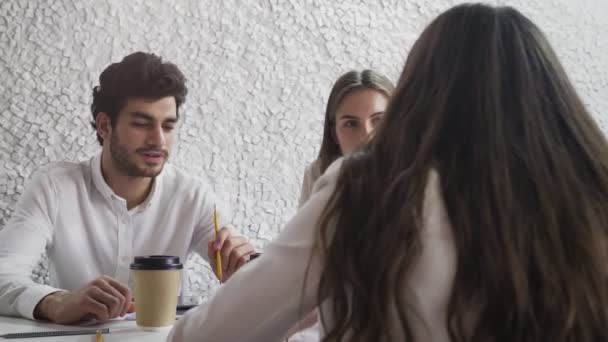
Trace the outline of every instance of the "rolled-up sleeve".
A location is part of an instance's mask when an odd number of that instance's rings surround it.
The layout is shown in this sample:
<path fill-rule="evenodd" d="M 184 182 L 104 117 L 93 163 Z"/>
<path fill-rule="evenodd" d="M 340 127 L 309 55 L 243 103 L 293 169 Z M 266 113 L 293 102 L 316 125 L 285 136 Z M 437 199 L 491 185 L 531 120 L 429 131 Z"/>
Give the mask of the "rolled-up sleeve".
<path fill-rule="evenodd" d="M 336 171 L 328 172 L 315 183 L 311 197 L 285 226 L 280 235 L 267 246 L 260 257 L 244 266 L 220 288 L 208 303 L 192 311 L 177 321 L 167 341 L 183 342 L 198 341 L 279 341 L 291 326 L 318 305 L 317 292 L 322 265 L 321 256 L 314 247 L 318 229 L 317 222 L 335 186 Z"/>

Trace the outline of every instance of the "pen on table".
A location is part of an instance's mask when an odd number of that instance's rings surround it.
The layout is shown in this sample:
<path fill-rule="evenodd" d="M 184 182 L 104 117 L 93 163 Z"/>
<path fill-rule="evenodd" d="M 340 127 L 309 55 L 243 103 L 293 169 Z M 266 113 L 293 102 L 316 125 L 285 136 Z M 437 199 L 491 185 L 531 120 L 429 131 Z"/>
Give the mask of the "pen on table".
<path fill-rule="evenodd" d="M 31 332 L 23 333 L 12 333 L 8 334 L 0 335 L 0 338 L 9 339 L 26 338 L 49 337 L 65 336 L 86 335 L 98 335 L 97 340 L 100 341 L 99 336 L 104 333 L 106 334 L 111 331 L 107 328 L 102 329 L 94 329 L 72 330 L 48 331 Z"/>
<path fill-rule="evenodd" d="M 216 253 L 217 267 L 218 275 L 220 283 L 222 283 L 223 277 L 222 271 L 221 254 L 219 250 L 217 250 Z M 219 225 L 218 214 L 215 204 L 214 206 L 214 219 L 215 237 L 217 241 L 217 239 L 219 232 Z"/>

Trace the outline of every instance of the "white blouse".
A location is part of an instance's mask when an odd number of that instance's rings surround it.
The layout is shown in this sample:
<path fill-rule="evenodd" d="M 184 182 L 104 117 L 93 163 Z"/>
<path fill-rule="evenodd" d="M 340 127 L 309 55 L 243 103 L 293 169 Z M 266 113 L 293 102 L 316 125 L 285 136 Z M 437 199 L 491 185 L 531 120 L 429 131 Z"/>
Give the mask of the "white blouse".
<path fill-rule="evenodd" d="M 315 160 L 315 161 L 305 168 L 302 184 L 298 207 L 302 207 L 303 204 L 310 198 L 313 187 L 317 179 L 321 176 L 320 167 L 320 159 Z"/>
<path fill-rule="evenodd" d="M 191 342 L 196 341 L 280 341 L 287 330 L 318 305 L 317 294 L 320 275 L 324 264 L 321 256 L 314 246 L 319 229 L 316 223 L 335 187 L 341 160 L 337 160 L 314 185 L 312 196 L 286 225 L 279 236 L 270 243 L 259 258 L 245 265 L 222 286 L 208 303 L 191 311 L 176 322 L 168 338 L 169 341 Z M 417 341 L 445 342 L 450 341 L 446 325 L 446 312 L 455 270 L 455 252 L 451 228 L 440 192 L 438 175 L 432 171 L 426 188 L 423 211 L 424 215 L 423 250 L 404 291 L 410 300 L 409 307 L 416 312 L 409 318 Z M 331 297 L 319 306 L 331 325 Z M 392 333 L 398 340 L 402 339 L 395 310 L 391 323 L 395 328 Z M 309 259 L 311 263 L 306 277 Z"/>

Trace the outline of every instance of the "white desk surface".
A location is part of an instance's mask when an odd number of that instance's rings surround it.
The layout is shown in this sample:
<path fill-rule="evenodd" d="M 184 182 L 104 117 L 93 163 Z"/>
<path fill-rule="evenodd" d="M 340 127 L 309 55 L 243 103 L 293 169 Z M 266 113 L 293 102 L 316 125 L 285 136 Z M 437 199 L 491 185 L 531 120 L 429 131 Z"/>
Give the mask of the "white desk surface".
<path fill-rule="evenodd" d="M 0 316 L 0 335 L 11 333 L 65 330 L 75 330 L 105 328 L 109 328 L 111 333 L 103 335 L 103 342 L 123 342 L 135 341 L 164 342 L 170 330 L 159 331 L 155 332 L 147 332 L 138 328 L 135 321 L 121 321 L 117 320 L 99 324 L 80 326 L 68 326 L 46 323 L 19 318 Z M 65 342 L 69 341 L 74 342 L 96 342 L 95 335 L 80 335 L 78 336 L 68 336 L 35 338 L 13 339 L 6 339 L 0 338 L 0 341 L 15 342 Z"/>

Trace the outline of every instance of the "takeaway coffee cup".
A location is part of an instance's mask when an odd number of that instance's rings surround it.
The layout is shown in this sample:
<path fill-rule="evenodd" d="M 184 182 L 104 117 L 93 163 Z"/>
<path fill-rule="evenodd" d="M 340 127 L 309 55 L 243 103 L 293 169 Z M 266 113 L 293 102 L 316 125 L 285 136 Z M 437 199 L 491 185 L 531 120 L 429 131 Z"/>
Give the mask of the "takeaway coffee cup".
<path fill-rule="evenodd" d="M 176 316 L 176 308 L 179 289 L 181 271 L 184 267 L 177 256 L 152 255 L 150 256 L 138 256 L 134 258 L 134 262 L 130 265 L 133 282 L 133 290 L 135 299 L 136 317 L 136 322 L 138 326 L 145 330 L 161 330 L 165 328 L 169 328 L 174 324 Z"/>

